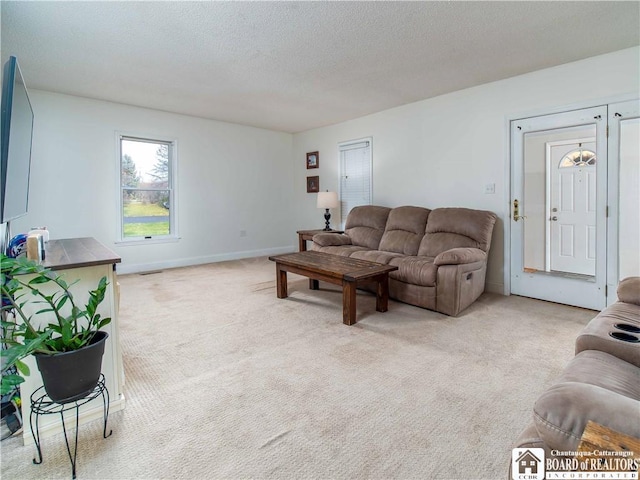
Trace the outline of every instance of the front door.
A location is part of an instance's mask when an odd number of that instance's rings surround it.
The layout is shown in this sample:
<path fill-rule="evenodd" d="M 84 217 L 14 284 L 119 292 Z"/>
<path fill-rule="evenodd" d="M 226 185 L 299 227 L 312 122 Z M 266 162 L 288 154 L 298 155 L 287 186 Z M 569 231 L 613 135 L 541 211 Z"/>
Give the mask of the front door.
<path fill-rule="evenodd" d="M 606 301 L 606 243 L 607 145 L 606 140 L 607 106 L 590 108 L 511 121 L 512 190 L 511 195 L 511 293 L 561 303 L 595 309 L 604 308 Z M 593 163 L 588 161 L 587 145 L 596 158 Z"/>
<path fill-rule="evenodd" d="M 561 142 L 554 142 L 548 145 L 549 158 L 547 164 L 550 188 L 549 203 L 547 207 L 549 236 L 548 247 L 549 271 L 595 276 L 596 206 L 596 141 L 579 141 Z"/>

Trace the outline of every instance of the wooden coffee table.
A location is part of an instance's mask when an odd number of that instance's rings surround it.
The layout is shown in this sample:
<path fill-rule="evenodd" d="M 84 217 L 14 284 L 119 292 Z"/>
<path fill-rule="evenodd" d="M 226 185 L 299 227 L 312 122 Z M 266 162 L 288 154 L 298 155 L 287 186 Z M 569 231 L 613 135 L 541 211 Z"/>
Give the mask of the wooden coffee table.
<path fill-rule="evenodd" d="M 613 458 L 609 452 L 624 452 L 628 453 L 627 459 L 634 459 L 640 464 L 640 439 L 624 434 L 589 420 L 583 433 L 577 452 L 589 453 L 589 457 L 578 457 L 579 460 L 589 459 L 589 465 L 593 465 L 593 462 L 599 462 L 603 460 L 610 462 Z M 606 470 L 601 463 L 598 472 L 600 473 Z M 604 475 L 599 478 L 606 478 Z"/>
<path fill-rule="evenodd" d="M 343 324 L 352 325 L 356 323 L 356 288 L 365 283 L 376 283 L 376 311 L 385 312 L 388 308 L 388 274 L 392 271 L 397 270 L 398 266 L 390 266 L 368 261 L 313 251 L 306 251 L 295 253 L 272 256 L 268 258 L 276 263 L 277 298 L 287 298 L 287 271 L 310 278 L 311 289 L 319 289 L 318 281 L 322 280 L 332 284 L 341 285 L 343 289 Z"/>

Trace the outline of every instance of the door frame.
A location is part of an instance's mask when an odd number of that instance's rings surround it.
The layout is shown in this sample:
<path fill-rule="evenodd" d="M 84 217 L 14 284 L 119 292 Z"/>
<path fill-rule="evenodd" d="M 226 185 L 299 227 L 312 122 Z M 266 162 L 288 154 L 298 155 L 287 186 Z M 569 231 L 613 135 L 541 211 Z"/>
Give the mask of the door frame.
<path fill-rule="evenodd" d="M 518 119 L 560 113 L 568 111 L 594 107 L 600 105 L 606 105 L 638 100 L 637 92 L 605 97 L 595 100 L 586 100 L 559 106 L 541 107 L 505 115 L 503 124 L 504 146 L 504 156 L 503 160 L 504 174 L 503 182 L 505 186 L 503 200 L 504 204 L 503 217 L 504 254 L 503 259 L 503 293 L 508 296 L 512 294 L 511 281 L 511 260 L 512 256 L 511 247 L 511 220 L 512 210 L 511 199 L 513 195 L 511 155 L 512 150 L 511 127 L 512 122 Z M 617 212 L 618 202 L 617 198 L 612 199 L 609 194 L 609 209 L 613 208 Z M 612 283 L 610 283 L 612 278 L 608 267 L 608 292 L 607 299 L 611 298 Z M 612 232 L 611 226 L 606 230 L 609 237 L 613 233 L 617 236 L 617 232 Z M 611 246 L 609 241 L 607 249 Z M 608 249 L 607 255 L 611 254 Z"/>

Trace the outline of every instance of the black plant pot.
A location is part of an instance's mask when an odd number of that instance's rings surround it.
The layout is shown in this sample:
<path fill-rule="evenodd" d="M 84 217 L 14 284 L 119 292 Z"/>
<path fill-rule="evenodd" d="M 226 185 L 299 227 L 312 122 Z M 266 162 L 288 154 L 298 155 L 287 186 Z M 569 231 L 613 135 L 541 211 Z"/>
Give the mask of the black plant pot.
<path fill-rule="evenodd" d="M 98 331 L 89 345 L 78 350 L 50 355 L 42 354 L 35 354 L 37 365 L 42 377 L 45 390 L 50 399 L 61 404 L 72 402 L 80 399 L 91 393 L 98 383 L 101 372 L 102 359 L 108 334 L 102 331 Z"/>

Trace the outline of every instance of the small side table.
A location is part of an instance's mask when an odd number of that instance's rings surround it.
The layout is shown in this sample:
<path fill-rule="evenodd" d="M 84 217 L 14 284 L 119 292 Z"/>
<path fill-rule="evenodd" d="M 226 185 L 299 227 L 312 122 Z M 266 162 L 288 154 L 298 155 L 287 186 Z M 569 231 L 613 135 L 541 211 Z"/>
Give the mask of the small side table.
<path fill-rule="evenodd" d="M 107 424 L 109 409 L 109 394 L 105 384 L 105 378 L 102 373 L 97 385 L 92 392 L 83 398 L 69 403 L 60 404 L 51 400 L 46 394 L 43 386 L 35 390 L 31 396 L 31 400 L 30 425 L 37 451 L 37 458 L 32 459 L 34 464 L 41 464 L 43 460 L 39 434 L 39 419 L 40 415 L 60 414 L 65 440 L 67 450 L 72 468 L 72 478 L 76 479 L 76 461 L 78 438 L 79 422 L 79 408 L 101 395 L 103 402 L 103 417 L 104 421 L 103 434 L 103 438 L 107 438 L 111 435 L 112 431 L 107 434 Z M 72 453 L 66 429 L 64 413 L 75 409 L 75 441 L 74 448 Z"/>
<path fill-rule="evenodd" d="M 345 232 L 341 230 L 329 230 L 317 229 L 315 230 L 301 230 L 297 231 L 299 242 L 299 251 L 301 252 L 307 250 L 306 245 L 306 241 L 311 241 L 314 235 L 320 233 L 336 233 L 341 234 Z"/>
<path fill-rule="evenodd" d="M 336 233 L 341 234 L 345 232 L 341 230 L 333 230 L 315 229 L 313 230 L 301 230 L 297 231 L 299 242 L 299 252 L 307 251 L 306 244 L 307 241 L 312 241 L 314 235 L 320 233 Z M 309 288 L 314 289 L 315 284 L 313 279 L 309 279 Z"/>

